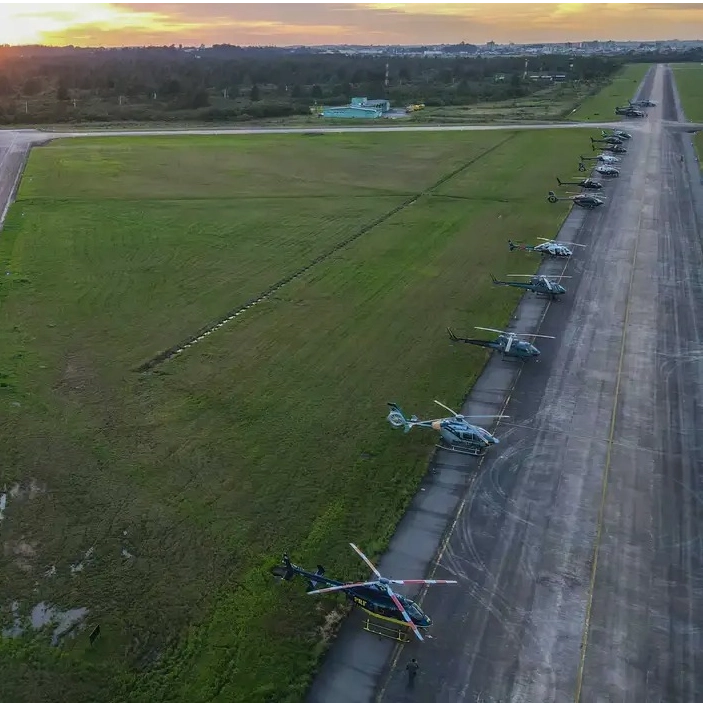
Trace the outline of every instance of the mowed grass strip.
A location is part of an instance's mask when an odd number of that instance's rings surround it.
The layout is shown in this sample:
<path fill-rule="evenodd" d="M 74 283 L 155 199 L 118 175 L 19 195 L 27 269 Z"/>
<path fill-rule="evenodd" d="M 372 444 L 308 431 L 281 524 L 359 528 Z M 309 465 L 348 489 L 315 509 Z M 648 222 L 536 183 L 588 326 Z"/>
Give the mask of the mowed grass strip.
<path fill-rule="evenodd" d="M 61 200 L 176 200 L 199 199 L 330 197 L 334 196 L 403 195 L 419 192 L 506 137 L 506 132 L 496 131 L 486 134 L 466 134 L 439 133 L 410 135 L 405 133 L 257 135 L 133 137 L 92 137 L 74 141 L 58 140 L 33 152 L 22 185 L 20 199 L 37 197 Z"/>
<path fill-rule="evenodd" d="M 628 100 L 633 99 L 637 89 L 652 64 L 629 64 L 616 74 L 611 83 L 594 95 L 586 99 L 568 118 L 574 121 L 617 121 L 622 117 L 615 114 L 615 107 L 628 105 Z"/>
<path fill-rule="evenodd" d="M 50 699 L 53 690 L 80 700 L 150 701 L 300 701 L 326 641 L 320 629 L 339 600 L 307 597 L 301 583 L 276 585 L 267 570 L 285 548 L 301 564 L 324 563 L 334 576 L 366 576 L 346 543 L 355 540 L 373 557 L 380 554 L 425 471 L 435 436 L 429 432 L 398 433 L 385 422 L 387 400 L 395 400 L 410 413 L 435 416 L 434 397 L 457 407 L 488 358 L 482 350 L 451 346 L 444 327 L 505 326 L 519 297 L 517 292 L 491 287 L 489 273 L 534 272 L 539 258 L 507 251 L 507 235 L 553 236 L 567 209 L 547 203 L 545 173 L 567 173 L 588 135 L 580 131 L 521 133 L 310 271 L 246 314 L 166 365 L 159 374 L 135 375 L 115 361 L 131 358 L 135 326 L 116 333 L 108 302 L 100 319 L 116 348 L 93 353 L 93 309 L 83 308 L 54 257 L 30 266 L 51 241 L 21 218 L 23 201 L 13 208 L 13 228 L 0 241 L 17 270 L 55 271 L 56 281 L 44 299 L 35 279 L 10 285 L 2 302 L 0 365 L 8 380 L 0 398 L 0 448 L 7 461 L 4 481 L 37 482 L 45 491 L 32 499 L 9 501 L 2 526 L 6 569 L 14 575 L 0 587 L 4 604 L 17 599 L 25 610 L 41 599 L 64 607 L 90 607 L 90 623 L 101 623 L 102 636 L 90 649 L 86 631 L 64 642 L 61 651 L 19 639 L 0 643 L 6 694 L 14 701 Z M 56 239 L 73 227 L 72 209 L 35 194 L 32 207 L 48 209 Z M 443 155 L 448 135 L 404 134 L 396 141 L 397 159 L 417 148 L 427 151 L 437 135 Z M 491 148 L 495 135 L 453 134 L 456 152 Z M 255 197 L 233 204 L 232 221 L 263 206 Z M 118 256 L 92 256 L 104 270 L 124 266 Z M 72 575 L 69 569 L 92 546 L 95 553 L 82 572 Z M 152 294 L 141 291 L 132 308 L 146 315 Z M 190 205 L 173 200 L 167 203 L 178 223 Z M 282 233 L 274 221 L 261 230 L 262 239 Z M 430 180 L 411 175 L 424 189 L 442 177 L 435 169 Z M 173 312 L 147 316 L 156 330 Z M 452 159 L 445 174 L 457 169 L 462 159 Z M 45 335 L 64 326 L 72 334 Z M 42 575 L 51 564 L 57 569 L 51 578 Z M 185 267 L 174 269 L 173 278 L 184 276 Z"/>
<path fill-rule="evenodd" d="M 76 358 L 88 347 L 91 367 L 99 357 L 111 369 L 145 361 L 262 292 L 403 203 L 404 199 L 430 186 L 444 174 L 476 158 L 508 135 L 498 132 L 484 137 L 470 136 L 456 145 L 440 134 L 434 151 L 418 138 L 407 151 L 401 134 L 383 143 L 383 135 L 367 135 L 355 141 L 346 136 L 334 137 L 325 149 L 314 137 L 263 137 L 258 148 L 254 137 L 175 137 L 147 139 L 104 139 L 55 143 L 32 153 L 17 203 L 8 220 L 7 229 L 23 228 L 18 247 L 29 241 L 32 248 L 7 263 L 12 276 L 3 283 L 23 279 L 22 295 L 6 307 L 7 318 L 28 320 L 39 309 L 51 327 L 40 327 L 41 347 L 52 348 L 54 337 L 70 337 Z M 71 301 L 71 320 L 62 319 L 67 299 Z M 349 185 L 354 179 L 365 186 L 356 191 Z"/>
<path fill-rule="evenodd" d="M 689 64 L 674 64 L 672 67 L 685 118 L 693 122 L 703 122 L 703 66 L 697 63 Z M 699 132 L 694 135 L 694 141 L 700 161 L 703 157 L 703 133 Z"/>
<path fill-rule="evenodd" d="M 20 241 L 12 256 L 4 284 L 18 285 L 22 294 L 8 298 L 0 314 L 14 338 L 30 330 L 46 354 L 45 363 L 59 372 L 67 349 L 84 363 L 121 373 L 128 367 L 136 366 L 275 284 L 404 201 L 398 196 L 347 198 L 335 196 L 329 198 L 267 199 L 264 204 L 252 199 L 205 201 L 60 201 L 23 198 L 11 211 L 5 230 L 21 228 Z M 12 320 L 21 320 L 20 325 L 8 325 Z"/>

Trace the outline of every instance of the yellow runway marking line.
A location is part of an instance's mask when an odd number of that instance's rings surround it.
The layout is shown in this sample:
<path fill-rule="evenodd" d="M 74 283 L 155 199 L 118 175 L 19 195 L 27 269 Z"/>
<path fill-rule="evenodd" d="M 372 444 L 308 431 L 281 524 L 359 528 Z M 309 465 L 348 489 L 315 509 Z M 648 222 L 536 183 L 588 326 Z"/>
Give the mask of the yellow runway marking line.
<path fill-rule="evenodd" d="M 598 557 L 602 534 L 603 523 L 609 473 L 610 469 L 618 403 L 627 336 L 627 325 L 629 320 L 631 301 L 631 293 L 634 279 L 639 243 L 639 236 L 642 212 L 640 211 L 634 250 L 631 262 L 631 273 L 628 286 L 620 352 L 616 381 L 606 459 L 603 475 L 602 489 L 593 554 L 591 574 L 583 633 L 580 649 L 580 657 L 577 674 L 575 697 L 575 703 L 579 703 L 581 696 L 591 617 L 594 589 L 597 572 Z"/>

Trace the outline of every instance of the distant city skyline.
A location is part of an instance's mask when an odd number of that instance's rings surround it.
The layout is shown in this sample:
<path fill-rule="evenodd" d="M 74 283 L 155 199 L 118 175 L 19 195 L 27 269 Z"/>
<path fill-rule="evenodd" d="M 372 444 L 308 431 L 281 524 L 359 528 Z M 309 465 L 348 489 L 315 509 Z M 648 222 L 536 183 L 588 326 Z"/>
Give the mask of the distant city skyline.
<path fill-rule="evenodd" d="M 93 46 L 178 45 L 222 44 L 287 46 L 301 44 L 312 45 L 355 44 L 359 45 L 469 43 L 547 43 L 601 40 L 627 41 L 684 40 L 703 39 L 703 4 L 618 3 L 598 4 L 412 4 L 390 3 L 356 4 L 124 4 L 108 3 L 48 5 L 27 3 L 15 5 L 0 4 L 0 43 Z"/>

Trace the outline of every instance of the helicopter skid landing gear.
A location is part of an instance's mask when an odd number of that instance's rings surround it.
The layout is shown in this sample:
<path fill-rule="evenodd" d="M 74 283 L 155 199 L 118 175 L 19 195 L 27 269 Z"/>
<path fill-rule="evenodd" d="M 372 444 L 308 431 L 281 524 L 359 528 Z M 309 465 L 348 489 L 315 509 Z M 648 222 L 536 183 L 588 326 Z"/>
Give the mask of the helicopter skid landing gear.
<path fill-rule="evenodd" d="M 469 445 L 460 447 L 443 444 L 437 444 L 436 447 L 454 453 L 473 456 L 482 456 L 485 452 L 485 448 L 481 447 L 474 447 Z"/>
<path fill-rule="evenodd" d="M 392 639 L 402 643 L 407 643 L 409 640 L 409 636 L 399 628 L 388 627 L 376 623 L 367 618 L 364 622 L 364 630 L 373 634 Z"/>

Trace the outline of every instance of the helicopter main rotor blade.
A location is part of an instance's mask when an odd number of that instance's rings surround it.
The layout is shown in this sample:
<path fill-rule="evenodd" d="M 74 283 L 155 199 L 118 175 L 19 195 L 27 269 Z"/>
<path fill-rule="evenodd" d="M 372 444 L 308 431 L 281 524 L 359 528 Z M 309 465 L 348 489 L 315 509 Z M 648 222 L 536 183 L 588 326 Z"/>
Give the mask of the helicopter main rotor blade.
<path fill-rule="evenodd" d="M 390 587 L 385 587 L 388 594 L 404 619 L 412 629 L 417 638 L 421 641 L 424 639 L 419 630 L 408 614 L 400 601 Z"/>
<path fill-rule="evenodd" d="M 436 400 L 434 400 L 435 403 L 452 413 L 455 417 L 459 417 L 459 414 L 447 406 L 440 402 Z"/>
<path fill-rule="evenodd" d="M 521 277 L 540 278 L 549 279 L 547 280 L 566 278 L 572 278 L 572 276 L 566 275 L 561 275 L 557 276 L 553 275 L 533 274 L 506 274 L 506 276 L 513 277 Z"/>
<path fill-rule="evenodd" d="M 479 418 L 498 418 L 509 417 L 511 416 L 503 415 L 472 415 L 468 416 L 461 416 L 465 419 L 468 418 L 472 419 Z"/>
<path fill-rule="evenodd" d="M 511 334 L 511 333 L 496 329 L 492 328 L 476 327 L 474 328 L 476 329 L 495 332 L 501 334 Z"/>
<path fill-rule="evenodd" d="M 536 238 L 542 240 L 546 242 L 550 242 L 559 245 L 564 245 L 575 246 L 586 247 L 586 245 L 569 242 L 555 241 L 557 240 L 543 238 L 541 237 Z"/>
<path fill-rule="evenodd" d="M 366 582 L 362 582 L 346 584 L 320 589 L 308 591 L 308 595 L 318 594 L 351 589 L 354 588 L 373 585 L 377 583 L 377 581 L 370 581 Z"/>
<path fill-rule="evenodd" d="M 389 579 L 390 583 L 402 585 L 405 584 L 426 584 L 430 585 L 443 584 L 456 584 L 459 582 L 455 580 L 433 580 L 435 579 L 427 580 L 419 579 L 405 580 L 401 580 Z"/>
<path fill-rule="evenodd" d="M 537 338 L 546 338 L 555 339 L 555 337 L 551 336 L 536 334 L 526 333 L 522 333 L 514 336 L 523 336 Z"/>
<path fill-rule="evenodd" d="M 350 542 L 350 545 L 354 551 L 358 554 L 370 569 L 379 579 L 383 577 L 378 570 L 359 548 L 354 544 Z"/>

